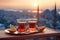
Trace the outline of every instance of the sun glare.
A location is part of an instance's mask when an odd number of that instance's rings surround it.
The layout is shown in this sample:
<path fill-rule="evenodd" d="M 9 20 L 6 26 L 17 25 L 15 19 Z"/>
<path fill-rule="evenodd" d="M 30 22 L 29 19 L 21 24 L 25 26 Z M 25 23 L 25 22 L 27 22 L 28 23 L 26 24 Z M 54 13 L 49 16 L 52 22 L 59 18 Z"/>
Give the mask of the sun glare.
<path fill-rule="evenodd" d="M 37 7 L 38 5 L 38 3 L 34 3 L 34 7 Z"/>

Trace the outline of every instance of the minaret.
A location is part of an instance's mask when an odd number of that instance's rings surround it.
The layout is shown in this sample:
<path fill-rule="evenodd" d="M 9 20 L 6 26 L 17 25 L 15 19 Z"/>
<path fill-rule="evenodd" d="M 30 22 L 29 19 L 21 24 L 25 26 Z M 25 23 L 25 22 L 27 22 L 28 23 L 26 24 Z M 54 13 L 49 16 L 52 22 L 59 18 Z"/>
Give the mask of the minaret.
<path fill-rule="evenodd" d="M 39 27 L 39 4 L 37 7 L 37 24 Z"/>
<path fill-rule="evenodd" d="M 54 16 L 53 19 L 53 28 L 56 29 L 56 27 L 57 15 L 56 16 L 57 13 L 56 4 L 55 2 L 55 7 L 53 15 Z"/>

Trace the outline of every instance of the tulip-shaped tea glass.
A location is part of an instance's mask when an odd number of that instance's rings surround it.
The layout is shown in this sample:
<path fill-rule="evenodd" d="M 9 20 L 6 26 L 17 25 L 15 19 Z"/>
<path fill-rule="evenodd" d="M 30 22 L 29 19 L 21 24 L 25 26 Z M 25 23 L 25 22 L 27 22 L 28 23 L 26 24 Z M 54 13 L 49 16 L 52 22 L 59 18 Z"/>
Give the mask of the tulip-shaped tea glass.
<path fill-rule="evenodd" d="M 17 31 L 23 33 L 21 32 L 26 32 L 26 21 L 23 19 L 17 19 L 17 22 L 18 26 Z"/>
<path fill-rule="evenodd" d="M 28 30 L 31 31 L 36 31 L 37 29 L 37 20 L 33 19 L 31 20 L 29 20 L 28 23 Z"/>

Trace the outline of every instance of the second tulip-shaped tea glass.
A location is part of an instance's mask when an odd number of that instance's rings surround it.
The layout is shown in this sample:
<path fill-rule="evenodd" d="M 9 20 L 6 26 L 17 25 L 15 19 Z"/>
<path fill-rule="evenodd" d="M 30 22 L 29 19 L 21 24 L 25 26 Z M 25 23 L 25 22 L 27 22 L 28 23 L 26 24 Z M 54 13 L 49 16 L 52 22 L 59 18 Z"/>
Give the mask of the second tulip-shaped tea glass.
<path fill-rule="evenodd" d="M 28 21 L 28 30 L 31 31 L 36 31 L 37 29 L 37 21 Z"/>

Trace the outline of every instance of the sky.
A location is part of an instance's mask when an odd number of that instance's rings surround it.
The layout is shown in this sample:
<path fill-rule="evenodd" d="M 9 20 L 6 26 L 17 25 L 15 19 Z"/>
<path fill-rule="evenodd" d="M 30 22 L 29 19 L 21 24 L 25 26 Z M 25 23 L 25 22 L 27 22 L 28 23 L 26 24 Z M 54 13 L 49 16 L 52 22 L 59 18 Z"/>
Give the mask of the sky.
<path fill-rule="evenodd" d="M 53 8 L 55 4 L 56 1 L 57 7 L 60 7 L 60 0 L 0 0 L 0 8 L 8 8 L 21 9 L 36 9 L 37 5 L 39 5 L 40 9 L 49 8 Z"/>

